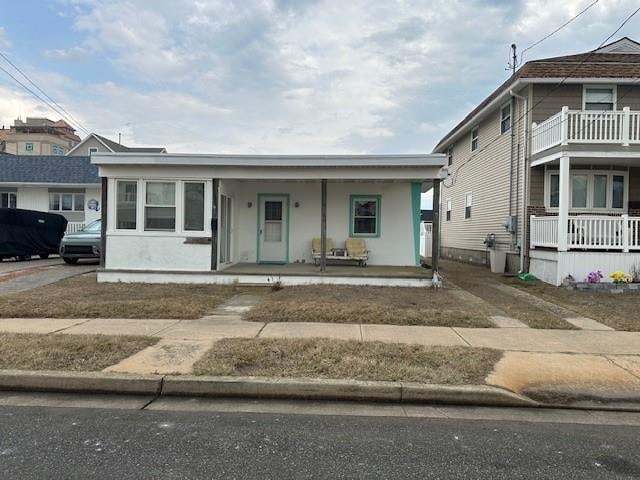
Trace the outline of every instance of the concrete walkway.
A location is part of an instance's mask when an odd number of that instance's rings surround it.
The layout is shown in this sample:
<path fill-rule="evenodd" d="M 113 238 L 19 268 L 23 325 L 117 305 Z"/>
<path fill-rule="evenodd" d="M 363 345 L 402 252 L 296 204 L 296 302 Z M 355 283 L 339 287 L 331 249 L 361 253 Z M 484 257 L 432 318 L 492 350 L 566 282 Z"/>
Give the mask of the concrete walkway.
<path fill-rule="evenodd" d="M 276 323 L 247 322 L 240 320 L 238 315 L 217 315 L 194 320 L 156 319 L 72 319 L 16 318 L 0 319 L 0 332 L 9 332 L 49 334 L 54 333 L 76 334 L 143 335 L 175 340 L 199 340 L 212 341 L 232 337 L 304 338 L 321 337 L 346 340 L 373 341 L 426 345 L 486 347 L 507 351 L 554 353 L 577 353 L 607 355 L 640 355 L 640 332 L 585 330 L 568 330 L 517 328 L 472 328 L 323 323 L 286 322 Z"/>
<path fill-rule="evenodd" d="M 24 269 L 11 270 L 6 273 L 0 275 L 0 295 L 16 293 L 51 284 L 67 278 L 90 272 L 95 271 L 98 265 L 94 263 L 73 265 L 58 264 L 56 259 L 52 259 L 50 264 L 45 265 L 28 262 L 18 262 L 25 265 Z"/>

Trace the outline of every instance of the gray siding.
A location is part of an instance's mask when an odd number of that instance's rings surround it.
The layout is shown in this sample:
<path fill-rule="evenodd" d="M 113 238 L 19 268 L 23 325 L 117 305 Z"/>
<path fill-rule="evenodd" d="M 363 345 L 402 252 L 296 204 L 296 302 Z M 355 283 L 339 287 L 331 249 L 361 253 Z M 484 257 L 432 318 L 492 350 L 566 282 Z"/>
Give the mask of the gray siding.
<path fill-rule="evenodd" d="M 631 110 L 640 110 L 640 86 L 636 85 L 619 85 L 617 89 L 617 108 L 621 109 L 626 106 L 630 107 Z"/>
<path fill-rule="evenodd" d="M 108 149 L 101 143 L 97 139 L 93 138 L 90 138 L 76 150 L 72 152 L 69 156 L 89 156 L 89 148 L 98 148 L 98 152 L 108 152 L 112 151 Z"/>
<path fill-rule="evenodd" d="M 563 106 L 567 106 L 571 109 L 582 109 L 582 95 L 583 87 L 581 84 L 573 85 L 563 85 L 559 87 L 554 84 L 533 84 L 532 121 L 539 123 L 561 111 Z"/>

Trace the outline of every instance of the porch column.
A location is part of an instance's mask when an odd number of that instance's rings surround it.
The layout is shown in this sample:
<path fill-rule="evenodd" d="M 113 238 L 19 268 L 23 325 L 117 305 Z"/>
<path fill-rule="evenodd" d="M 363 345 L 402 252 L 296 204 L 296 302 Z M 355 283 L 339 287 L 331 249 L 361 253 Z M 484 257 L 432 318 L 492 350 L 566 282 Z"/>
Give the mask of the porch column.
<path fill-rule="evenodd" d="M 438 278 L 437 271 L 438 273 L 440 250 L 440 189 L 441 179 L 434 179 L 433 184 L 433 202 L 432 206 L 433 210 L 432 235 L 432 253 L 431 264 L 434 280 Z"/>
<path fill-rule="evenodd" d="M 212 207 L 211 230 L 211 270 L 216 272 L 218 264 L 218 218 L 219 186 L 219 179 L 212 179 Z"/>
<path fill-rule="evenodd" d="M 321 273 L 326 271 L 326 247 L 327 243 L 326 228 L 327 206 L 327 180 L 322 178 L 321 183 L 321 226 L 320 231 L 321 245 L 320 268 Z"/>
<path fill-rule="evenodd" d="M 570 159 L 567 155 L 560 158 L 559 175 L 559 202 L 558 225 L 558 251 L 568 251 L 568 236 L 569 232 L 568 228 L 570 197 Z"/>
<path fill-rule="evenodd" d="M 108 179 L 105 177 L 101 177 L 101 228 L 100 265 L 101 268 L 105 268 L 106 264 L 106 241 L 107 219 L 107 193 Z M 116 194 L 118 192 L 113 192 Z"/>

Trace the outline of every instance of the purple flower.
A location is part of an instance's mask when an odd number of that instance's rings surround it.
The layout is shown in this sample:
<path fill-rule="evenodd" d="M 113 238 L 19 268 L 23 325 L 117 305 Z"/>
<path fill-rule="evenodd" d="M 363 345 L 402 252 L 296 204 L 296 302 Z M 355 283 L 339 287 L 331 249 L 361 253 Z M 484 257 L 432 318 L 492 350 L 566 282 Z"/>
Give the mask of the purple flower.
<path fill-rule="evenodd" d="M 600 283 L 600 281 L 603 277 L 602 273 L 599 269 L 598 271 L 593 271 L 588 274 L 586 280 L 586 282 L 591 283 Z"/>

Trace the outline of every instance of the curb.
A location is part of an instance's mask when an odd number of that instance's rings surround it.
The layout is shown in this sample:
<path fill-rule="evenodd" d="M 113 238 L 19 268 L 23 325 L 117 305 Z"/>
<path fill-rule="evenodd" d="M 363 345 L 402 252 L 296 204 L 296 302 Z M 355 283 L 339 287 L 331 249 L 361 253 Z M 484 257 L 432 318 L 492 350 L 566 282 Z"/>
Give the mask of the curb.
<path fill-rule="evenodd" d="M 99 372 L 72 372 L 50 371 L 0 370 L 0 390 L 81 393 L 106 393 L 152 395 L 160 395 L 163 377 L 159 375 L 135 375 Z"/>
<path fill-rule="evenodd" d="M 461 386 L 420 384 L 414 383 L 319 379 L 253 377 L 228 377 L 143 375 L 102 372 L 79 372 L 0 370 L 0 391 L 33 391 L 42 392 L 131 394 L 161 396 L 193 396 L 214 398 L 227 397 L 265 399 L 367 401 L 393 403 L 446 404 L 511 407 L 536 407 L 542 405 L 530 399 L 500 388 L 484 385 L 465 385 Z"/>

